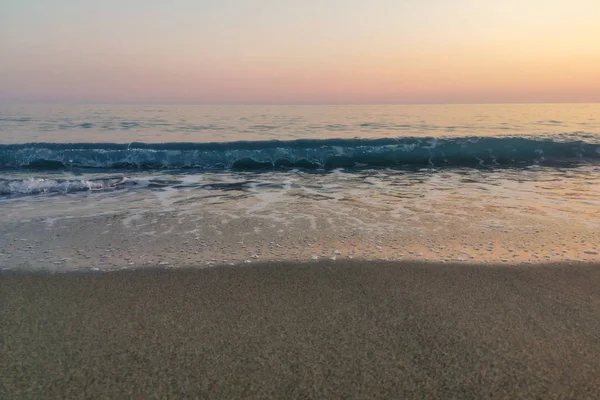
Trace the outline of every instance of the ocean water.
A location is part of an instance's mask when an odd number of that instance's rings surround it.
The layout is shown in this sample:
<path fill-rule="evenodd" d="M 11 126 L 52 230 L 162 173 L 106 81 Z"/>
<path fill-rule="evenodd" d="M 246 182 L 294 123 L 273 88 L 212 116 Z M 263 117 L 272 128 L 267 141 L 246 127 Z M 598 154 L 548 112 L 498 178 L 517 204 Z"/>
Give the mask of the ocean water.
<path fill-rule="evenodd" d="M 532 262 L 560 260 L 599 260 L 600 243 L 600 104 L 544 104 L 532 105 L 260 106 L 9 105 L 0 107 L 0 241 L 0 267 L 37 267 L 49 264 L 68 269 L 92 263 L 115 267 L 138 265 L 137 252 L 126 246 L 112 251 L 112 262 L 98 253 L 136 236 L 139 252 L 147 255 L 144 263 L 189 264 L 198 262 L 212 264 L 272 259 L 365 258 L 455 260 L 481 262 Z M 61 253 L 62 258 L 55 260 L 43 251 Z"/>

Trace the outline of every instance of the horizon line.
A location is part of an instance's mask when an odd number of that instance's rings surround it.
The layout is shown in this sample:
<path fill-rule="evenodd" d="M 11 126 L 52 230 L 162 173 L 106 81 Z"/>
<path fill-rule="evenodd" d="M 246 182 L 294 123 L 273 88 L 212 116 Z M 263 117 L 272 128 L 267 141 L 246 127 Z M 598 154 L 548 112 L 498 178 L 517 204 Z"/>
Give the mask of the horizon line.
<path fill-rule="evenodd" d="M 116 101 L 112 102 L 102 101 L 6 101 L 0 100 L 0 106 L 7 105 L 19 106 L 24 105 L 110 105 L 165 106 L 396 106 L 424 106 L 429 105 L 433 106 L 438 105 L 510 105 L 577 104 L 600 104 L 600 101 L 554 101 L 532 102 L 417 102 L 413 103 L 405 102 L 360 102 L 352 103 L 318 102 L 312 103 L 298 102 L 300 103 L 288 102 L 277 103 L 263 102 L 250 103 L 222 102 L 211 103 L 205 102 L 131 102 Z"/>

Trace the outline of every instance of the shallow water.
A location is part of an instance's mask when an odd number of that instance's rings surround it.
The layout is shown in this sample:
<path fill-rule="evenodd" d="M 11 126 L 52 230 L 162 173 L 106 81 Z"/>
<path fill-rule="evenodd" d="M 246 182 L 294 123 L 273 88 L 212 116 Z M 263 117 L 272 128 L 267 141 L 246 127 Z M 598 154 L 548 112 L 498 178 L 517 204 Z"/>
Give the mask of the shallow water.
<path fill-rule="evenodd" d="M 600 257 L 600 124 L 600 105 L 489 105 L 481 106 L 256 107 L 154 106 L 4 106 L 0 114 L 0 267 L 67 270 L 89 266 L 106 269 L 148 265 L 207 265 L 288 259 L 311 260 L 323 258 L 414 259 L 478 262 L 598 261 Z M 124 145 L 135 141 L 150 144 Z"/>

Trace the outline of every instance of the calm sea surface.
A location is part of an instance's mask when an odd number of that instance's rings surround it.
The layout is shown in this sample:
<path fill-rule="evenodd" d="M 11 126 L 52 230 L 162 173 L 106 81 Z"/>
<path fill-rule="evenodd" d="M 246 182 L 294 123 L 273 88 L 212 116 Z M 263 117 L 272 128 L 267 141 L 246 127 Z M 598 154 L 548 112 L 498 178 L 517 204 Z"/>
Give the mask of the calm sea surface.
<path fill-rule="evenodd" d="M 156 143 L 173 142 L 224 142 L 244 140 L 274 140 L 341 138 L 393 138 L 405 136 L 433 137 L 448 136 L 489 136 L 562 134 L 583 133 L 593 135 L 600 135 L 600 104 L 536 104 L 532 105 L 394 105 L 372 106 L 200 106 L 70 105 L 66 106 L 48 105 L 0 106 L 0 143 L 55 142 L 112 142 L 117 143 L 140 142 Z"/>

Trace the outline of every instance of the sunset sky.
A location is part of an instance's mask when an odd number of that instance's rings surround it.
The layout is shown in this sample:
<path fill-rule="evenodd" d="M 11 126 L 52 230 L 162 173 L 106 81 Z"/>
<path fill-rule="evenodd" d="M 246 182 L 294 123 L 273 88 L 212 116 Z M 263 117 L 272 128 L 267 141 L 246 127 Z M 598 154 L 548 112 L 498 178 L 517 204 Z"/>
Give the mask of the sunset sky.
<path fill-rule="evenodd" d="M 408 103 L 580 102 L 600 102 L 600 0 L 322 0 L 318 1 L 282 0 L 0 0 L 0 102 L 78 102 L 243 104 Z"/>

